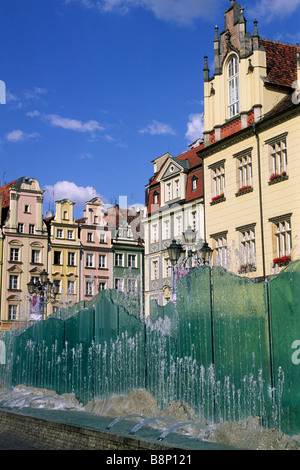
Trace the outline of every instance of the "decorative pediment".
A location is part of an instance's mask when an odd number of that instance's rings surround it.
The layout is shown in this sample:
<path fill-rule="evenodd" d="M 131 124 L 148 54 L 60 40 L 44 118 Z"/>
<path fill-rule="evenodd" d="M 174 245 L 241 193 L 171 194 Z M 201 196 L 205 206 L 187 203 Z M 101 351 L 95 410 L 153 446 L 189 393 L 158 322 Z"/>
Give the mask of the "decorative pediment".
<path fill-rule="evenodd" d="M 23 245 L 20 240 L 14 239 L 15 240 L 11 240 L 9 243 L 9 246 L 12 247 L 18 247 L 18 248 L 23 246 Z"/>
<path fill-rule="evenodd" d="M 164 169 L 161 174 L 161 175 L 158 179 L 158 181 L 160 181 L 177 175 L 186 169 L 185 161 L 180 162 L 180 163 L 173 158 L 171 157 L 169 158 L 168 158 L 164 165 Z"/>
<path fill-rule="evenodd" d="M 44 248 L 44 245 L 41 243 L 37 241 L 35 241 L 30 244 L 30 245 L 32 249 L 40 249 Z"/>
<path fill-rule="evenodd" d="M 21 274 L 23 272 L 21 268 L 19 266 L 15 265 L 10 268 L 8 270 L 9 273 Z"/>
<path fill-rule="evenodd" d="M 9 296 L 6 299 L 7 301 L 14 302 L 12 301 L 16 302 L 20 302 L 21 300 L 21 299 L 20 295 L 19 295 L 14 294 Z"/>
<path fill-rule="evenodd" d="M 31 275 L 32 275 L 35 276 L 33 275 L 39 276 L 41 273 L 42 271 L 43 270 L 37 267 L 35 267 L 33 268 L 29 271 Z"/>

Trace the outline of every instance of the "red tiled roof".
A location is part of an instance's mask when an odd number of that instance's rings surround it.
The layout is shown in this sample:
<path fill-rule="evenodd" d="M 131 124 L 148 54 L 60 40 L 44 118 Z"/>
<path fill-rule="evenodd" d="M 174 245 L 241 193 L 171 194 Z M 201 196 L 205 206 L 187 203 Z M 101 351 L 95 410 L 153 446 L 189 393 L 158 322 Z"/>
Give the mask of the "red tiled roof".
<path fill-rule="evenodd" d="M 202 158 L 198 156 L 198 152 L 205 148 L 203 143 L 198 146 L 176 157 L 175 156 L 175 160 L 184 161 L 188 161 L 188 169 L 189 169 L 187 181 L 186 194 L 186 201 L 190 201 L 203 196 L 202 173 L 202 169 L 195 171 L 190 171 L 202 165 Z M 159 208 L 161 204 L 161 199 L 159 183 L 157 181 L 158 176 L 160 175 L 163 170 L 168 159 L 167 159 L 158 172 L 154 177 L 151 182 L 149 186 L 150 188 L 148 198 L 148 214 L 156 212 Z M 192 189 L 192 179 L 196 174 L 198 178 L 197 190 L 193 192 Z M 158 197 L 158 204 L 154 204 L 154 194 L 157 190 L 159 194 Z"/>
<path fill-rule="evenodd" d="M 188 160 L 189 164 L 189 168 L 190 170 L 199 165 L 202 164 L 202 160 L 197 154 L 204 146 L 202 143 L 201 145 L 190 150 L 176 157 L 175 158 L 175 159 L 182 160 Z"/>
<path fill-rule="evenodd" d="M 292 83 L 297 80 L 297 46 L 286 44 L 265 39 L 260 39 L 260 43 L 264 48 L 266 52 L 267 66 L 267 77 L 270 83 L 284 86 L 291 87 Z"/>
<path fill-rule="evenodd" d="M 10 188 L 13 187 L 17 180 L 14 181 L 9 183 L 1 187 L 0 188 L 0 195 L 2 195 L 2 208 L 4 208 L 9 207 L 10 203 Z"/>

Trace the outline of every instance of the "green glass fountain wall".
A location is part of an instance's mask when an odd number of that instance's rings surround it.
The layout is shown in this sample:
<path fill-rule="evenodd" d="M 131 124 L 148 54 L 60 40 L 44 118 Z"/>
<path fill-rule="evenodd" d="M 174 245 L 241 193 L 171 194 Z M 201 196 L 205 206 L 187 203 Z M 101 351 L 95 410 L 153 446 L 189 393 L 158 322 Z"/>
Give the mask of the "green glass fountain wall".
<path fill-rule="evenodd" d="M 262 424 L 271 427 L 275 426 L 290 434 L 300 433 L 300 262 L 293 262 L 277 276 L 273 276 L 261 283 L 256 283 L 247 278 L 233 275 L 220 268 L 201 267 L 193 270 L 178 282 L 176 305 L 169 303 L 163 308 L 152 302 L 150 317 L 143 321 L 137 305 L 115 291 L 103 291 L 90 302 L 82 302 L 60 312 L 60 318 L 52 317 L 23 329 L 0 334 L 0 381 L 7 386 L 24 385 L 54 390 L 59 393 L 74 393 L 83 404 L 94 398 L 104 398 L 114 394 L 123 395 L 137 388 L 146 389 L 156 397 L 162 408 L 173 400 L 183 400 L 194 408 L 199 418 L 212 422 L 239 421 L 250 416 L 259 416 Z"/>

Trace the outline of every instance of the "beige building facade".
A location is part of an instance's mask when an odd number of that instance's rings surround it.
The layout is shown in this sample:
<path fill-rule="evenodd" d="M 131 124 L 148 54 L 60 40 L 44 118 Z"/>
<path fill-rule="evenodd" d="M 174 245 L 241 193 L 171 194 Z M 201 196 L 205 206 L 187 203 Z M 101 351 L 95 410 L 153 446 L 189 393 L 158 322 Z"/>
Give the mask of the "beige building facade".
<path fill-rule="evenodd" d="M 197 153 L 203 159 L 205 214 L 205 228 L 207 241 L 214 250 L 213 263 L 234 272 L 260 279 L 266 277 L 300 256 L 300 195 L 299 191 L 300 173 L 299 151 L 300 145 L 300 108 L 297 93 L 297 79 L 300 84 L 300 59 L 298 47 L 259 38 L 257 22 L 255 20 L 253 36 L 247 31 L 244 11 L 237 2 L 231 1 L 231 6 L 225 13 L 225 27 L 220 36 L 216 27 L 214 43 L 215 71 L 211 78 L 205 57 L 204 78 L 205 111 L 204 116 L 204 148 Z"/>

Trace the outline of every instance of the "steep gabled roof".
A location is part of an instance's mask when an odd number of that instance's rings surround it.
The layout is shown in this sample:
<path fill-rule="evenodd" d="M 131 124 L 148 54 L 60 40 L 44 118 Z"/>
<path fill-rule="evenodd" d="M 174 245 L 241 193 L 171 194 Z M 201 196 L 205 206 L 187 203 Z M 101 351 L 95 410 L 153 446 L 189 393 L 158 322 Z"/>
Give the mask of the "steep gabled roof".
<path fill-rule="evenodd" d="M 267 78 L 270 84 L 291 87 L 293 82 L 297 80 L 297 46 L 260 38 L 259 43 L 266 50 L 267 70 Z"/>
<path fill-rule="evenodd" d="M 1 187 L 0 188 L 0 195 L 2 195 L 2 208 L 5 208 L 9 207 L 10 203 L 10 188 L 12 188 L 15 184 L 17 180 L 15 180 Z"/>

